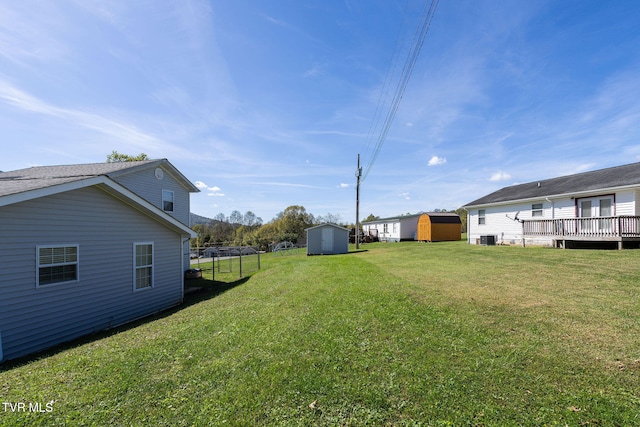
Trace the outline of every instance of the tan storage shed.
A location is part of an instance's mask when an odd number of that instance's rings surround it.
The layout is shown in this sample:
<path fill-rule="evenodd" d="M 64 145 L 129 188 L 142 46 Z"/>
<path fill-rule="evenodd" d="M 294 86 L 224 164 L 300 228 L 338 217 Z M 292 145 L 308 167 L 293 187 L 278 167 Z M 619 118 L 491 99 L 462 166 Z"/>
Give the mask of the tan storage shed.
<path fill-rule="evenodd" d="M 417 241 L 427 241 L 431 242 L 438 241 L 452 241 L 461 240 L 461 232 L 462 224 L 459 215 L 454 213 L 444 213 L 439 212 L 435 213 L 424 213 L 418 218 L 417 233 Z"/>

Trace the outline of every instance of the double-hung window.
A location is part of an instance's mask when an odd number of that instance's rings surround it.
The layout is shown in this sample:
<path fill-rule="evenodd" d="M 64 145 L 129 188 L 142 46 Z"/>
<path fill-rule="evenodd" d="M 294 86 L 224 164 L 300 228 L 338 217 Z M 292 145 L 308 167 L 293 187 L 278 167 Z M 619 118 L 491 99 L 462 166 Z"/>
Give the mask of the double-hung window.
<path fill-rule="evenodd" d="M 36 282 L 37 286 L 44 286 L 54 284 L 78 281 L 79 277 L 78 261 L 79 259 L 78 255 L 79 249 L 78 245 L 60 245 L 52 246 L 37 246 L 37 275 Z"/>
<path fill-rule="evenodd" d="M 167 212 L 173 212 L 174 210 L 174 192 L 169 190 L 162 190 L 162 202 L 163 210 Z"/>
<path fill-rule="evenodd" d="M 153 287 L 153 242 L 145 242 L 143 243 L 134 243 L 134 291 Z"/>
<path fill-rule="evenodd" d="M 486 211 L 483 209 L 482 209 L 478 211 L 478 223 L 479 225 L 483 225 L 486 224 Z"/>
<path fill-rule="evenodd" d="M 543 217 L 543 204 L 541 203 L 534 203 L 536 204 L 532 204 L 532 217 Z"/>

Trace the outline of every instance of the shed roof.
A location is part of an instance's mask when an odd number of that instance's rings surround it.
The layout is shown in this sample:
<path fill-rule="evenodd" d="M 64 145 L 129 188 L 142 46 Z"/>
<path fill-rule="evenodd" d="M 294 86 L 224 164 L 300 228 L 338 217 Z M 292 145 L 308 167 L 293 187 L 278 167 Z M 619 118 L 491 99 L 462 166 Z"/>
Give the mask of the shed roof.
<path fill-rule="evenodd" d="M 640 185 L 640 162 L 630 164 L 575 174 L 506 187 L 484 196 L 463 206 L 469 207 L 531 199 L 575 194 Z"/>
<path fill-rule="evenodd" d="M 323 223 L 318 225 L 310 227 L 304 230 L 307 231 L 308 233 L 308 231 L 313 229 L 326 227 L 328 226 L 339 229 L 344 230 L 348 232 L 349 230 L 350 229 L 331 223 Z"/>
<path fill-rule="evenodd" d="M 436 223 L 445 224 L 461 224 L 461 220 L 459 215 L 455 213 L 451 212 L 431 212 L 423 214 L 429 217 L 432 224 L 438 224 Z"/>

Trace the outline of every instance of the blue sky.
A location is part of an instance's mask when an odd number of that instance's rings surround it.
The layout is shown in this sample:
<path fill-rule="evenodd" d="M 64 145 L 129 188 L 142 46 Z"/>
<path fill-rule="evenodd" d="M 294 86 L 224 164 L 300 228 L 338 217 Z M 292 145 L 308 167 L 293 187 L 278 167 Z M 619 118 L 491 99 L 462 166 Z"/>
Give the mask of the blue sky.
<path fill-rule="evenodd" d="M 410 45 L 400 35 L 416 31 L 423 2 L 412 0 L 241 0 L 109 1 L 60 0 L 52 1 L 0 1 L 0 171 L 39 165 L 102 162 L 111 151 L 168 159 L 203 191 L 191 196 L 192 212 L 206 216 L 252 211 L 266 222 L 290 205 L 302 205 L 313 215 L 338 214 L 344 222 L 355 222 L 355 172 L 358 152 L 368 174 L 361 187 L 361 218 L 371 213 L 382 217 L 440 208 L 453 209 L 507 185 L 640 161 L 640 1 L 453 0 L 440 1 L 406 90 L 375 163 L 371 164 L 376 138 L 376 111 L 389 111 L 384 82 L 395 84 Z"/>

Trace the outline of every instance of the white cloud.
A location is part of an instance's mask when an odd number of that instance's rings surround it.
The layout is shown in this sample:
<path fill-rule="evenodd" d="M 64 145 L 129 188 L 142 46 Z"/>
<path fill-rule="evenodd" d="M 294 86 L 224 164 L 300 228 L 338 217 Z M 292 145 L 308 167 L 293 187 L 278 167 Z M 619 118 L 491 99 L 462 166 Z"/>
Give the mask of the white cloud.
<path fill-rule="evenodd" d="M 350 186 L 350 184 L 345 183 L 341 183 L 339 186 L 339 188 L 349 188 Z"/>
<path fill-rule="evenodd" d="M 446 158 L 442 158 L 437 156 L 434 156 L 429 160 L 428 165 L 429 166 L 435 166 L 444 164 L 447 162 Z"/>
<path fill-rule="evenodd" d="M 495 173 L 490 177 L 490 181 L 503 181 L 511 179 L 511 175 L 503 171 L 499 171 Z"/>
<path fill-rule="evenodd" d="M 203 190 L 205 189 L 209 191 L 208 196 L 214 196 L 221 197 L 225 194 L 220 192 L 221 190 L 218 186 L 214 186 L 210 187 L 205 183 L 201 181 L 195 181 L 195 186 L 200 189 Z"/>
<path fill-rule="evenodd" d="M 400 193 L 399 196 L 402 197 L 406 200 L 411 200 L 410 195 L 410 193 L 408 192 L 402 192 L 404 193 Z"/>

